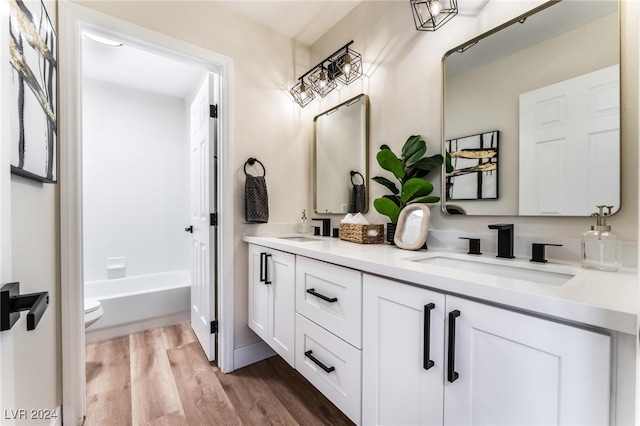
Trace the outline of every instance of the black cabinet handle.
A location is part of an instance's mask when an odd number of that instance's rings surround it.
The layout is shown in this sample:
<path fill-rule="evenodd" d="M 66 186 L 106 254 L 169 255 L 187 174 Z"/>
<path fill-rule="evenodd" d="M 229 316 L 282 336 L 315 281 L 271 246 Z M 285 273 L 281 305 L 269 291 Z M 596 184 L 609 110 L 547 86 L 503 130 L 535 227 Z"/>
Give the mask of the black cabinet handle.
<path fill-rule="evenodd" d="M 316 292 L 315 289 L 311 288 L 312 289 L 307 289 L 306 292 L 310 294 L 328 302 L 331 303 L 337 302 L 338 299 L 335 297 L 331 298 L 322 294 Z"/>
<path fill-rule="evenodd" d="M 326 372 L 329 373 L 333 372 L 335 369 L 335 367 L 331 366 L 332 367 L 328 367 L 312 355 L 312 350 L 310 350 L 305 352 L 305 356 L 307 357 L 313 362 Z"/>
<path fill-rule="evenodd" d="M 460 316 L 461 314 L 459 310 L 454 310 L 449 313 L 449 321 L 448 344 L 448 370 L 447 375 L 448 381 L 452 383 L 459 378 L 459 374 L 455 370 L 455 342 L 456 318 Z"/>
<path fill-rule="evenodd" d="M 265 268 L 264 266 L 265 274 L 265 278 L 264 283 L 265 285 L 269 285 L 273 283 L 269 280 L 268 265 L 268 258 L 272 257 L 272 255 L 270 254 L 265 254 Z"/>
<path fill-rule="evenodd" d="M 266 280 L 266 275 L 265 262 L 265 258 L 267 253 L 260 253 L 260 276 L 259 278 L 260 282 L 265 282 Z"/>
<path fill-rule="evenodd" d="M 192 225 L 190 226 L 185 228 L 185 231 L 189 233 L 193 233 L 193 227 Z"/>
<path fill-rule="evenodd" d="M 433 367 L 435 364 L 433 360 L 430 360 L 430 313 L 435 307 L 435 303 L 430 303 L 424 306 L 424 338 L 423 361 L 423 369 L 427 370 Z"/>

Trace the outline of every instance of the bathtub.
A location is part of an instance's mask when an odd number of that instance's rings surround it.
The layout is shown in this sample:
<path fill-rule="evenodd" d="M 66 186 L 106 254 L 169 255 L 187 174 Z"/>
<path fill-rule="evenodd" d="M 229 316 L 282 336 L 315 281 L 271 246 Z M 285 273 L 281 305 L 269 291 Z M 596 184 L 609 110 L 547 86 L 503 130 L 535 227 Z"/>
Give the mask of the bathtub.
<path fill-rule="evenodd" d="M 190 272 L 186 270 L 172 272 L 142 275 L 107 280 L 91 281 L 85 282 L 84 291 L 85 299 L 96 299 L 100 301 L 105 314 L 95 323 L 86 330 L 86 342 L 93 342 L 107 339 L 190 320 L 190 293 L 191 281 Z"/>

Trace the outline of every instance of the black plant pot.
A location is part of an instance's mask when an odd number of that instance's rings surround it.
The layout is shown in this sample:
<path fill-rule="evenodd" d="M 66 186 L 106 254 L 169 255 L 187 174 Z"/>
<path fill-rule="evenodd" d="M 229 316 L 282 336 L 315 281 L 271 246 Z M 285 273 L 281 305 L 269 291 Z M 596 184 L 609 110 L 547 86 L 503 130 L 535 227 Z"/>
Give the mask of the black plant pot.
<path fill-rule="evenodd" d="M 394 240 L 396 228 L 397 223 L 387 223 L 386 226 L 386 241 L 392 245 L 395 245 Z"/>

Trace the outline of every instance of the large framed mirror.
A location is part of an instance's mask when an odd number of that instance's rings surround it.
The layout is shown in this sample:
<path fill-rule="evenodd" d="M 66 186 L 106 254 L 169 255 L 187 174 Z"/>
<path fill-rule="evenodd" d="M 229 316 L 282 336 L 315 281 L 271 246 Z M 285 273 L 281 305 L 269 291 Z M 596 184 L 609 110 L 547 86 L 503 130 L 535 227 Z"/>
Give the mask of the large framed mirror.
<path fill-rule="evenodd" d="M 617 1 L 581 1 L 565 0 L 549 2 L 497 28 L 448 51 L 443 58 L 443 151 L 449 153 L 453 171 L 443 170 L 442 208 L 448 214 L 522 216 L 588 216 L 596 210 L 595 205 L 611 205 L 616 212 L 620 207 L 620 51 L 619 6 Z"/>
<path fill-rule="evenodd" d="M 368 208 L 368 150 L 369 104 L 368 96 L 361 94 L 316 116 L 314 120 L 314 211 L 319 214 L 342 214 L 360 212 L 365 213 Z"/>

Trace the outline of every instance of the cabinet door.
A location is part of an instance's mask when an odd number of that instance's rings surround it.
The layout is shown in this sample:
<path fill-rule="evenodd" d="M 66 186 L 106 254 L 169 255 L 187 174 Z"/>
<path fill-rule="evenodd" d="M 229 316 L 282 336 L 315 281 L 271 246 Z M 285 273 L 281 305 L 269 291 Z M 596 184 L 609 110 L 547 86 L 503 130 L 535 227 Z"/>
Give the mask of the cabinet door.
<path fill-rule="evenodd" d="M 447 296 L 447 346 L 448 365 L 445 380 L 445 401 L 444 424 L 504 425 L 525 424 L 548 425 L 566 425 L 609 424 L 611 343 L 609 336 L 454 297 Z"/>
<path fill-rule="evenodd" d="M 249 244 L 248 299 L 248 326 L 262 339 L 268 342 L 269 296 L 269 285 L 265 283 L 265 260 L 269 250 L 263 247 Z"/>
<path fill-rule="evenodd" d="M 272 283 L 267 286 L 269 290 L 269 323 L 267 343 L 283 358 L 293 367 L 295 355 L 294 348 L 295 298 L 295 255 L 275 250 L 270 250 L 266 259 L 266 270 L 267 281 Z"/>
<path fill-rule="evenodd" d="M 363 424 L 396 425 L 442 425 L 443 421 L 444 331 L 445 296 L 428 290 L 365 274 L 363 284 Z"/>

